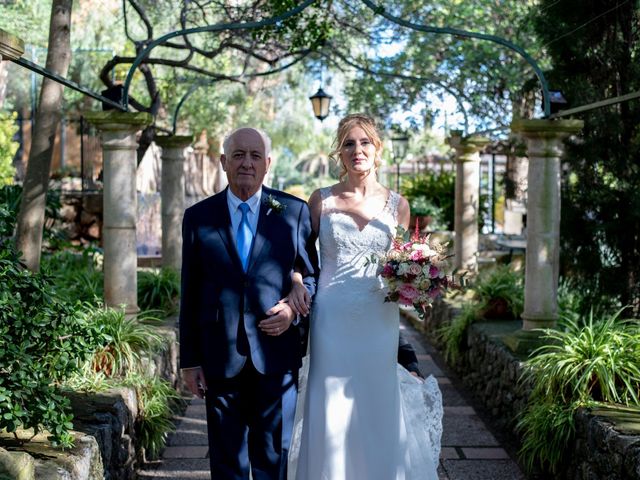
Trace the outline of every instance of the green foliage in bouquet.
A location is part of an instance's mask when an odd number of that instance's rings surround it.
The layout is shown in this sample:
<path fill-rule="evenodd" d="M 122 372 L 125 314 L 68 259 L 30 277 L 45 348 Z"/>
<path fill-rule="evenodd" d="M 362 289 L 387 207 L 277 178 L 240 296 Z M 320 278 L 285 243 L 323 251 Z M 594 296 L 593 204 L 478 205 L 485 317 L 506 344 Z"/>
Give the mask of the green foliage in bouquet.
<path fill-rule="evenodd" d="M 166 316 L 174 314 L 177 309 L 180 291 L 180 278 L 178 272 L 170 268 L 164 268 L 157 270 L 143 270 L 138 272 L 138 300 L 140 308 L 144 310 L 159 310 Z"/>
<path fill-rule="evenodd" d="M 519 419 L 518 428 L 524 438 L 520 453 L 526 466 L 530 471 L 536 466 L 555 472 L 563 459 L 563 453 L 572 440 L 575 430 L 573 418 L 576 409 L 600 402 L 633 405 L 639 405 L 640 363 L 640 328 L 637 321 L 621 320 L 621 310 L 614 314 L 598 318 L 591 314 L 581 322 L 575 315 L 566 315 L 560 319 L 559 330 L 544 330 L 545 345 L 536 350 L 525 364 L 525 371 L 520 381 L 530 383 L 533 387 L 528 406 Z"/>

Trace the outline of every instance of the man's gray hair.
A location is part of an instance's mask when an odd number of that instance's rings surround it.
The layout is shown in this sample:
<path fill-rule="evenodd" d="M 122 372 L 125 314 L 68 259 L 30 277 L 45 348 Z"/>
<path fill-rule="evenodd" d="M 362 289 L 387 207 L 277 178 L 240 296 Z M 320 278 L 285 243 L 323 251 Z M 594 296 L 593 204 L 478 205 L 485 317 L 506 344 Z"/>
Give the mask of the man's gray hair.
<path fill-rule="evenodd" d="M 223 145 L 223 153 L 226 155 L 228 152 L 229 142 L 231 138 L 238 132 L 242 130 L 252 130 L 259 134 L 263 140 L 265 147 L 265 151 L 266 157 L 270 157 L 271 147 L 271 140 L 267 133 L 259 128 L 251 127 L 241 127 L 236 129 L 231 132 L 224 138 Z"/>

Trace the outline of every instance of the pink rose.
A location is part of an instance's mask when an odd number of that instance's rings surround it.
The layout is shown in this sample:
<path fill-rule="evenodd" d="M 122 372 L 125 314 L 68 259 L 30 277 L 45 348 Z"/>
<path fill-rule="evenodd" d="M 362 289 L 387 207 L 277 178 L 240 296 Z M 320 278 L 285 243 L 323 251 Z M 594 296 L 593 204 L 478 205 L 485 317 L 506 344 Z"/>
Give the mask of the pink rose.
<path fill-rule="evenodd" d="M 402 304 L 400 305 L 412 306 L 413 304 L 412 300 L 408 298 L 401 295 L 400 295 L 398 299 L 398 303 Z"/>
<path fill-rule="evenodd" d="M 411 284 L 405 283 L 400 286 L 398 290 L 401 298 L 403 297 L 409 300 L 411 305 L 415 298 L 419 296 L 420 292 L 416 287 Z"/>
<path fill-rule="evenodd" d="M 430 278 L 435 278 L 439 277 L 440 273 L 439 269 L 436 266 L 432 265 L 431 265 L 429 269 L 429 274 Z"/>
<path fill-rule="evenodd" d="M 381 273 L 381 276 L 385 278 L 390 278 L 394 276 L 394 271 L 393 267 L 389 264 L 386 264 L 383 269 Z"/>
<path fill-rule="evenodd" d="M 409 267 L 409 273 L 416 276 L 420 274 L 422 271 L 422 270 L 421 266 L 416 263 L 412 263 Z"/>
<path fill-rule="evenodd" d="M 416 261 L 423 259 L 423 254 L 421 250 L 415 250 L 411 252 L 410 257 L 411 260 Z"/>

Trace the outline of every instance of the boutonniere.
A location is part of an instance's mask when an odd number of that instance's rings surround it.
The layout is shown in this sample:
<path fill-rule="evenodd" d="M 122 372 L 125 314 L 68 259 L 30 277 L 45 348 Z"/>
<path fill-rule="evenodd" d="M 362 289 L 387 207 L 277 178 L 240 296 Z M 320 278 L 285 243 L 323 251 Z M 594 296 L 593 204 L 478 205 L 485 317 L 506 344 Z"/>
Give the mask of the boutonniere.
<path fill-rule="evenodd" d="M 280 214 L 286 209 L 286 205 L 283 204 L 276 199 L 272 195 L 268 195 L 265 201 L 265 203 L 268 208 L 266 215 L 268 216 L 273 210 L 276 214 Z"/>

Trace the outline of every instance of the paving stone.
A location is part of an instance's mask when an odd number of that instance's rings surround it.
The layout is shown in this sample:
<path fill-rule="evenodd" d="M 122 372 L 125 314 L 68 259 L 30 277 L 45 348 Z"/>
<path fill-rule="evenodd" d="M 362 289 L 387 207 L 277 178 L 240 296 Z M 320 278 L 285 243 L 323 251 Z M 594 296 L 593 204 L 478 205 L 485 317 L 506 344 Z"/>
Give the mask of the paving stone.
<path fill-rule="evenodd" d="M 443 372 L 432 359 L 428 360 L 421 360 L 420 357 L 430 357 L 430 355 L 418 355 L 419 361 L 419 366 L 422 373 L 426 376 L 431 375 L 444 377 L 444 373 Z"/>
<path fill-rule="evenodd" d="M 525 480 L 525 477 L 515 463 L 510 460 L 443 460 L 442 463 L 449 480 Z"/>
<path fill-rule="evenodd" d="M 441 464 L 439 464 L 438 467 L 437 471 L 438 477 L 439 480 L 450 480 L 446 472 Z"/>
<path fill-rule="evenodd" d="M 439 376 L 435 378 L 437 380 L 439 385 L 451 385 L 451 382 L 449 378 L 443 376 Z"/>
<path fill-rule="evenodd" d="M 488 447 L 489 448 L 467 447 L 463 447 L 462 450 L 466 459 L 509 459 L 510 457 L 506 451 L 502 448 Z"/>
<path fill-rule="evenodd" d="M 179 430 L 205 432 L 207 431 L 207 424 L 206 417 L 202 415 L 195 415 L 190 417 L 177 417 L 176 430 L 181 431 Z"/>
<path fill-rule="evenodd" d="M 158 463 L 151 468 L 146 468 L 138 473 L 138 479 L 154 479 L 189 480 L 210 479 L 210 467 L 208 459 L 192 459 L 188 460 L 176 459 L 168 459 Z"/>
<path fill-rule="evenodd" d="M 442 447 L 441 450 L 440 455 L 440 459 L 459 459 L 460 457 L 455 447 Z"/>
<path fill-rule="evenodd" d="M 182 430 L 177 431 L 170 435 L 167 441 L 167 446 L 208 446 L 208 439 L 206 431 L 190 430 L 186 430 L 182 429 Z"/>
<path fill-rule="evenodd" d="M 163 459 L 200 459 L 207 458 L 208 450 L 208 446 L 167 446 L 164 450 L 162 456 Z"/>
<path fill-rule="evenodd" d="M 186 411 L 184 416 L 187 417 L 198 417 L 205 418 L 206 416 L 206 406 L 203 404 L 193 404 L 189 405 Z"/>
<path fill-rule="evenodd" d="M 495 438 L 486 427 L 479 417 L 475 415 L 453 415 L 446 412 L 443 419 L 443 425 L 442 446 L 480 447 L 499 446 L 499 444 Z"/>
<path fill-rule="evenodd" d="M 475 415 L 476 413 L 473 407 L 467 406 L 444 406 L 444 410 L 445 414 L 454 415 Z"/>
<path fill-rule="evenodd" d="M 468 406 L 467 402 L 460 394 L 454 386 L 449 383 L 445 382 L 441 383 L 439 382 L 440 389 L 442 393 L 443 401 L 444 406 Z"/>

